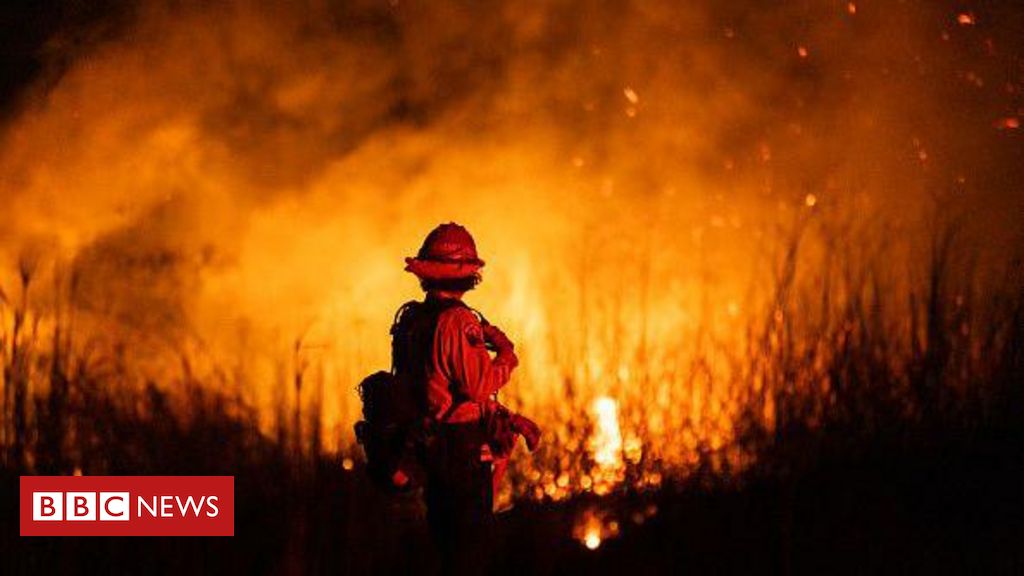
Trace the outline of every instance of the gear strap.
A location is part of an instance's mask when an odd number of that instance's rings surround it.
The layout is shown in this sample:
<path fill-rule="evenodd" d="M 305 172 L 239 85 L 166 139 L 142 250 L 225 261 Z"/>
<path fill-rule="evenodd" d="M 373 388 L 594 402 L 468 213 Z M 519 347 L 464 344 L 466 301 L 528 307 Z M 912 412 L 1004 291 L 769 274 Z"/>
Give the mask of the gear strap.
<path fill-rule="evenodd" d="M 412 300 L 403 304 L 395 313 L 390 331 L 392 338 L 392 352 L 391 373 L 397 375 L 398 369 L 398 359 L 395 353 L 395 339 L 404 337 L 400 332 L 400 327 L 407 314 L 416 309 L 428 305 L 426 302 Z M 474 314 L 483 326 L 488 326 L 488 322 L 482 313 L 460 300 L 453 299 L 439 304 L 439 309 L 434 312 L 433 324 L 434 338 L 436 338 L 437 324 L 441 314 L 451 308 L 458 306 L 464 307 Z M 448 408 L 436 419 L 430 418 L 439 424 L 447 423 L 456 410 L 463 404 L 474 401 L 466 399 L 460 400 L 452 393 L 452 401 Z M 481 406 L 481 416 L 483 412 L 483 406 Z"/>

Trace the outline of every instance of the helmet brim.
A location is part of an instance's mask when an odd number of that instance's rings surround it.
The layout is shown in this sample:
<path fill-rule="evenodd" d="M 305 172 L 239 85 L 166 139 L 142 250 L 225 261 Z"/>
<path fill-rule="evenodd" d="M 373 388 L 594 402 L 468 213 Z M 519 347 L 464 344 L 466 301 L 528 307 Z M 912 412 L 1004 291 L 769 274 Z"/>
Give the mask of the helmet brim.
<path fill-rule="evenodd" d="M 405 270 L 415 275 L 421 279 L 430 280 L 452 280 L 468 278 L 478 275 L 480 269 L 484 266 L 484 262 L 479 259 L 460 261 L 448 261 L 424 259 L 414 257 L 410 257 L 405 259 L 406 263 Z"/>

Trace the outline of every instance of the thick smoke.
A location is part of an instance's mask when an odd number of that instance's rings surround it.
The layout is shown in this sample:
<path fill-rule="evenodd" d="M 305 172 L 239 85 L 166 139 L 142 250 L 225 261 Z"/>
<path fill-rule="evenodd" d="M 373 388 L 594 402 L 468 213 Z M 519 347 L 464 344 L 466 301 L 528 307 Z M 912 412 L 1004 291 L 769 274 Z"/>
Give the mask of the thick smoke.
<path fill-rule="evenodd" d="M 677 332 L 741 315 L 762 299 L 756 292 L 780 225 L 818 213 L 865 229 L 864 246 L 880 246 L 916 227 L 937 204 L 984 225 L 987 246 L 1001 248 L 1020 241 L 1022 143 L 1012 120 L 1021 116 L 1020 16 L 1011 20 L 997 2 L 960 23 L 955 6 L 925 1 L 833 2 L 482 2 L 312 2 L 300 8 L 280 3 L 146 2 L 120 14 L 118 28 L 93 42 L 49 44 L 61 73 L 25 89 L 25 102 L 6 128 L 0 158 L 0 196 L 6 209 L 0 247 L 9 264 L 0 285 L 13 294 L 17 261 L 34 261 L 65 279 L 81 328 L 132 344 L 133 353 L 164 368 L 185 350 L 197 350 L 213 365 L 238 365 L 253 388 L 245 393 L 264 400 L 295 340 L 318 362 L 327 386 L 347 391 L 361 373 L 386 364 L 386 328 L 395 307 L 418 292 L 401 263 L 436 223 L 455 219 L 474 231 L 489 266 L 475 301 L 524 344 L 527 397 L 541 403 L 567 378 L 598 386 L 636 358 Z M 328 410 L 345 422 L 354 408 L 341 392 Z M 38 289 L 41 306 L 57 298 L 45 281 Z"/>

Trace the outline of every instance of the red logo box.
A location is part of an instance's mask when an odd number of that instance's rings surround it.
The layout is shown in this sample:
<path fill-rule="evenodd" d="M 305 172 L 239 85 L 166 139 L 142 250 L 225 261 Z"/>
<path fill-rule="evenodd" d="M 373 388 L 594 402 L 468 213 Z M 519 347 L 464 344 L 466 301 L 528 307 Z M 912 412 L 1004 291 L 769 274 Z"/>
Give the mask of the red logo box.
<path fill-rule="evenodd" d="M 25 536 L 234 536 L 234 476 L 20 476 L 20 535 Z"/>

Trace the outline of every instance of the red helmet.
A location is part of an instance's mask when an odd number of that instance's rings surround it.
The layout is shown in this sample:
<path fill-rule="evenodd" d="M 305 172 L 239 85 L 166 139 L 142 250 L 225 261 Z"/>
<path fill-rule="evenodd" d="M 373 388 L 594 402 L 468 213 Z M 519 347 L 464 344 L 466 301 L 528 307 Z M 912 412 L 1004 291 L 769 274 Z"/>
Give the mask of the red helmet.
<path fill-rule="evenodd" d="M 445 280 L 467 278 L 479 275 L 479 270 L 486 264 L 478 257 L 474 240 L 470 233 L 463 227 L 451 222 L 437 226 L 426 238 L 416 257 L 406 259 L 406 270 L 422 279 L 433 280 Z"/>

